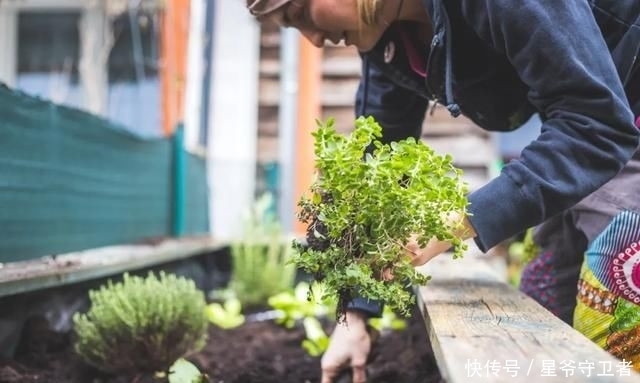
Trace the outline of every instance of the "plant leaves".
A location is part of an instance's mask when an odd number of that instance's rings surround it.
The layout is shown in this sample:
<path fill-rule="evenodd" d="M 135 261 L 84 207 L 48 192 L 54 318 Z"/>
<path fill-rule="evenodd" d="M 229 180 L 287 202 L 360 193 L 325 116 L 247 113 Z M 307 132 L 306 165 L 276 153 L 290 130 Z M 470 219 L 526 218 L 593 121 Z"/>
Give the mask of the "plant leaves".
<path fill-rule="evenodd" d="M 205 374 L 201 373 L 195 365 L 188 361 L 182 358 L 180 358 L 171 366 L 170 370 L 170 374 L 168 376 L 169 383 L 208 383 L 209 381 Z"/>
<path fill-rule="evenodd" d="M 424 284 L 429 278 L 418 274 L 405 256 L 404 244 L 412 234 L 418 235 L 417 242 L 424 244 L 434 237 L 452 243 L 455 256 L 462 256 L 467 244 L 453 234 L 455 228 L 445 224 L 442 217 L 454 212 L 463 216 L 467 213 L 467 187 L 462 178 L 462 172 L 454 166 L 450 155 L 441 156 L 421 141 L 410 139 L 384 144 L 380 140 L 383 128 L 371 117 L 360 117 L 355 122 L 355 129 L 348 135 L 339 134 L 330 120 L 323 124 L 318 120 L 318 129 L 312 133 L 314 138 L 315 167 L 318 174 L 310 188 L 312 195 L 310 199 L 303 196 L 299 201 L 300 211 L 298 219 L 308 225 L 321 220 L 323 231 L 318 231 L 315 225 L 310 228 L 307 238 L 309 246 L 297 246 L 291 263 L 315 276 L 325 284 L 326 294 L 342 300 L 358 294 L 365 298 L 384 301 L 399 313 L 408 314 L 413 295 L 406 291 L 406 286 Z M 393 264 L 394 280 L 384 281 L 379 278 Z M 329 201 L 319 200 L 315 195 L 328 195 L 334 197 Z"/>

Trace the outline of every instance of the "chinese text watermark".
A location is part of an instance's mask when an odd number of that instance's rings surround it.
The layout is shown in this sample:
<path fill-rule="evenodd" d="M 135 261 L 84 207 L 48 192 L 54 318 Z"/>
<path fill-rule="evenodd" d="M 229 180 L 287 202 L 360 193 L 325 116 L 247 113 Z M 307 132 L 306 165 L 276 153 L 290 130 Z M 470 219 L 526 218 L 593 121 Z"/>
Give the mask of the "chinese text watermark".
<path fill-rule="evenodd" d="M 467 377 L 478 377 L 507 376 L 516 377 L 520 376 L 541 377 L 554 377 L 558 376 L 563 377 L 582 376 L 587 378 L 591 377 L 614 376 L 631 376 L 632 362 L 624 360 L 618 361 L 590 361 L 586 360 L 582 361 L 566 360 L 559 361 L 553 360 L 541 360 L 537 361 L 533 359 L 527 361 L 519 360 L 488 360 L 468 359 L 465 364 L 465 369 L 467 373 Z"/>

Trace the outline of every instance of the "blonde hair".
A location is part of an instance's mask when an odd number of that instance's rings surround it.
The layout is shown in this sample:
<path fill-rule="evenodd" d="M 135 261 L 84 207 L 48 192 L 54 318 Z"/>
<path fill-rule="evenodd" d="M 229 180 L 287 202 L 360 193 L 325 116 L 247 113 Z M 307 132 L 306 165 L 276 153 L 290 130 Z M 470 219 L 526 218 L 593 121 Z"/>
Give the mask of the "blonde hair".
<path fill-rule="evenodd" d="M 359 19 L 361 20 L 364 25 L 371 25 L 375 23 L 378 11 L 382 3 L 382 0 L 356 0 Z"/>

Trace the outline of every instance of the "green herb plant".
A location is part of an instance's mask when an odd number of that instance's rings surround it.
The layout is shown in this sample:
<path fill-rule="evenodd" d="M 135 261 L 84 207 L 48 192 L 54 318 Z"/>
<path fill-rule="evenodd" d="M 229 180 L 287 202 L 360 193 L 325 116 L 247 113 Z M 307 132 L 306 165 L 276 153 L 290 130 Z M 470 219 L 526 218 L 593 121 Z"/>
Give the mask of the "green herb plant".
<path fill-rule="evenodd" d="M 318 128 L 313 134 L 315 141 L 314 147 L 317 176 L 311 186 L 309 193 L 301 198 L 298 219 L 308 225 L 307 246 L 293 243 L 297 251 L 293 258 L 293 263 L 323 282 L 328 293 L 338 297 L 337 317 L 343 318 L 347 303 L 356 293 L 366 298 L 382 300 L 398 312 L 408 316 L 413 294 L 406 288 L 411 285 L 424 285 L 429 278 L 415 270 L 411 264 L 405 248 L 406 241 L 413 233 L 422 247 L 433 237 L 452 243 L 455 258 L 463 254 L 466 244 L 453 234 L 457 228 L 446 222 L 444 217 L 451 212 L 466 214 L 467 201 L 466 197 L 467 187 L 461 178 L 462 172 L 453 165 L 451 155 L 440 156 L 422 142 L 411 138 L 388 145 L 380 142 L 382 128 L 372 117 L 356 119 L 354 131 L 348 135 L 338 134 L 331 119 L 324 123 L 318 122 Z M 392 269 L 393 279 L 383 278 L 384 272 Z"/>
<path fill-rule="evenodd" d="M 388 306 L 384 306 L 383 312 L 380 318 L 371 318 L 368 320 L 368 324 L 375 329 L 380 332 L 395 331 L 400 331 L 405 329 L 407 325 L 405 320 L 402 318 L 397 316 L 395 312 Z"/>
<path fill-rule="evenodd" d="M 269 306 L 278 311 L 279 316 L 275 321 L 279 324 L 290 329 L 294 327 L 297 322 L 309 317 L 323 317 L 335 311 L 335 303 L 328 300 L 324 293 L 324 289 L 321 283 L 315 283 L 312 285 L 306 282 L 301 282 L 296 285 L 295 290 L 280 293 L 273 296 L 268 299 Z"/>
<path fill-rule="evenodd" d="M 515 241 L 510 244 L 507 251 L 508 257 L 508 262 L 507 275 L 509 283 L 516 287 L 519 287 L 523 270 L 529 262 L 530 262 L 540 253 L 540 249 L 533 239 L 533 229 L 530 228 L 525 231 L 524 237 L 522 241 Z"/>
<path fill-rule="evenodd" d="M 303 324 L 305 332 L 305 338 L 302 342 L 302 347 L 310 356 L 315 357 L 321 356 L 329 346 L 330 340 L 329 336 L 324 331 L 320 322 L 316 317 L 305 317 L 303 320 Z"/>
<path fill-rule="evenodd" d="M 222 303 L 223 304 L 215 302 L 208 304 L 206 308 L 206 315 L 210 322 L 223 329 L 230 329 L 238 327 L 245 322 L 245 318 L 242 314 L 242 306 L 240 301 L 236 298 L 229 298 Z"/>
<path fill-rule="evenodd" d="M 169 373 L 167 377 L 168 383 L 209 383 L 210 381 L 207 375 L 201 372 L 194 364 L 183 358 L 179 358 L 171 367 Z"/>
<path fill-rule="evenodd" d="M 231 244 L 231 253 L 233 268 L 229 288 L 245 307 L 264 303 L 271 296 L 289 289 L 293 287 L 296 270 L 290 263 L 294 251 L 286 240 L 280 225 L 273 215 L 268 212 L 273 197 L 269 194 L 265 194 L 257 200 L 246 220 L 244 231 L 242 237 Z"/>
<path fill-rule="evenodd" d="M 91 306 L 88 312 L 84 314 L 78 313 L 74 315 L 74 329 L 77 336 L 74 346 L 76 352 L 84 361 L 104 371 L 131 374 L 167 372 L 176 360 L 199 350 L 204 346 L 207 339 L 208 322 L 205 313 L 206 302 L 203 292 L 197 289 L 192 280 L 161 272 L 158 276 L 150 272 L 146 278 L 124 274 L 123 281 L 115 283 L 111 281 L 97 290 L 91 290 L 89 294 Z"/>

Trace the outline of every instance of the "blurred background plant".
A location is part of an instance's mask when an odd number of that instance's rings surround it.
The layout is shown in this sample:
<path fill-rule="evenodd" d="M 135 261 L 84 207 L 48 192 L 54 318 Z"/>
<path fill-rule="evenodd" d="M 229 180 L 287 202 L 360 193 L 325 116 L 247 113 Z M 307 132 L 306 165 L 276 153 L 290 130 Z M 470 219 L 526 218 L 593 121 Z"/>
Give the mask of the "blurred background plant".
<path fill-rule="evenodd" d="M 287 328 L 293 328 L 297 321 L 310 317 L 325 317 L 332 316 L 335 311 L 336 302 L 325 295 L 324 286 L 319 282 L 315 282 L 311 285 L 307 282 L 303 281 L 298 283 L 294 289 L 277 294 L 268 298 L 268 305 L 277 311 L 275 322 Z"/>
<path fill-rule="evenodd" d="M 293 255 L 292 238 L 286 238 L 280 225 L 271 209 L 273 198 L 271 194 L 267 193 L 257 199 L 246 218 L 242 237 L 231 244 L 232 274 L 228 288 L 222 291 L 213 292 L 213 298 L 226 300 L 233 296 L 238 299 L 243 307 L 248 309 L 265 304 L 270 296 L 289 290 L 293 287 L 296 274 L 296 268 L 289 261 Z"/>
<path fill-rule="evenodd" d="M 160 272 L 159 277 L 152 273 L 148 274 L 146 278 L 124 274 L 123 281 L 115 283 L 111 281 L 97 289 L 89 292 L 91 307 L 86 314 L 76 313 L 73 319 L 77 337 L 74 347 L 81 359 L 103 371 L 129 374 L 150 373 L 168 373 L 171 366 L 180 358 L 200 350 L 206 343 L 208 331 L 208 323 L 205 313 L 206 302 L 203 292 L 196 288 L 195 284 L 192 280 Z"/>
<path fill-rule="evenodd" d="M 324 330 L 320 321 L 315 317 L 305 317 L 303 320 L 303 325 L 305 332 L 305 338 L 302 342 L 301 346 L 311 357 L 320 357 L 327 349 L 330 342 L 330 338 Z"/>
<path fill-rule="evenodd" d="M 392 331 L 400 331 L 406 329 L 407 325 L 405 320 L 400 317 L 394 312 L 390 306 L 385 306 L 382 314 L 380 318 L 371 318 L 368 320 L 368 324 L 375 329 L 383 334 Z"/>
<path fill-rule="evenodd" d="M 206 312 L 207 317 L 211 323 L 223 329 L 232 329 L 241 326 L 245 321 L 245 317 L 242 313 L 242 306 L 239 299 L 231 296 L 222 303 L 214 302 L 207 305 Z"/>
<path fill-rule="evenodd" d="M 539 253 L 540 249 L 535 243 L 533 237 L 533 229 L 530 228 L 524 232 L 521 240 L 515 239 L 508 247 L 507 274 L 508 282 L 514 286 L 519 287 L 521 277 L 524 267 L 536 257 Z"/>
<path fill-rule="evenodd" d="M 209 383 L 210 381 L 209 377 L 205 374 L 200 371 L 194 364 L 185 359 L 180 358 L 171 366 L 169 375 L 167 376 L 168 383 Z"/>

